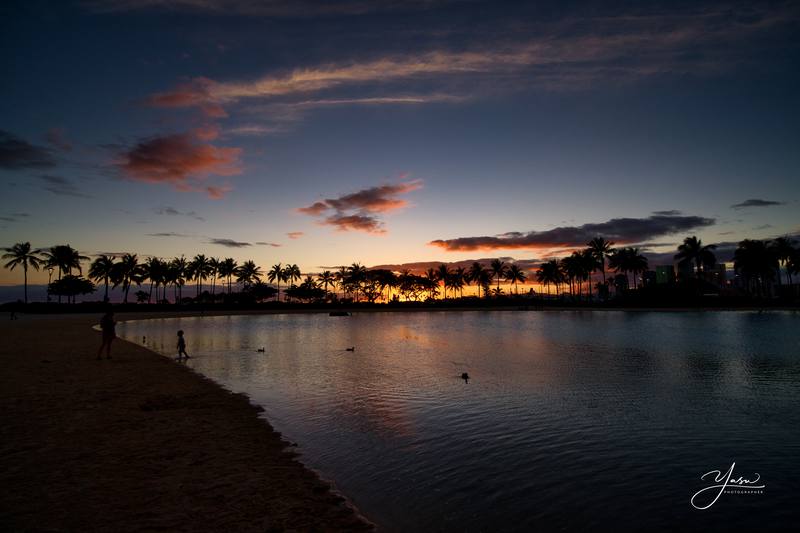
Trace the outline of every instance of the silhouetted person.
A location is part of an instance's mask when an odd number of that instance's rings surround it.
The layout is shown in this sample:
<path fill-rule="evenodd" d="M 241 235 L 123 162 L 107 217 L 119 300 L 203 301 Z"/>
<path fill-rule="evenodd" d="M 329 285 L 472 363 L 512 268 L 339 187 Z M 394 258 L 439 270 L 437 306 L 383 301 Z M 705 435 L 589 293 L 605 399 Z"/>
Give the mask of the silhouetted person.
<path fill-rule="evenodd" d="M 116 322 L 113 315 L 113 310 L 109 308 L 101 320 L 100 324 L 102 332 L 102 343 L 97 354 L 97 359 L 100 360 L 103 349 L 105 348 L 107 359 L 111 359 L 110 353 L 112 341 L 116 338 L 115 326 Z"/>
<path fill-rule="evenodd" d="M 184 333 L 182 329 L 177 332 L 178 340 L 177 344 L 178 354 L 178 360 L 179 362 L 184 356 L 187 360 L 189 357 L 186 351 L 186 343 L 184 337 Z"/>
<path fill-rule="evenodd" d="M 461 380 L 462 378 L 467 384 L 469 381 L 470 377 L 468 373 L 467 372 L 463 372 L 461 376 Z"/>

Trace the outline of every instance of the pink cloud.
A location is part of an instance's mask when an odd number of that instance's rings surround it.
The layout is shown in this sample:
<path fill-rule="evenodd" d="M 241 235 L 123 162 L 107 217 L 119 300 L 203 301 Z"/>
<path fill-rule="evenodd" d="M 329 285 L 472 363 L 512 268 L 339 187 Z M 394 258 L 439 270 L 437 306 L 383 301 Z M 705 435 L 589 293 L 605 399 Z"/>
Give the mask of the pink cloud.
<path fill-rule="evenodd" d="M 356 192 L 316 202 L 308 206 L 297 208 L 298 212 L 315 217 L 325 217 L 317 222 L 322 225 L 330 225 L 341 231 L 361 231 L 378 234 L 386 232 L 382 222 L 374 215 L 392 212 L 408 206 L 408 201 L 398 196 L 421 188 L 423 184 L 421 180 L 408 181 L 367 188 Z M 408 174 L 402 174 L 401 179 L 407 178 Z"/>
<path fill-rule="evenodd" d="M 134 146 L 122 154 L 119 166 L 125 176 L 131 179 L 148 183 L 166 183 L 181 191 L 192 191 L 203 190 L 212 198 L 218 199 L 231 189 L 227 186 L 213 186 L 199 187 L 198 183 L 210 175 L 227 176 L 239 174 L 242 170 L 239 159 L 243 149 L 232 147 L 218 147 L 201 141 L 210 136 L 210 131 L 196 132 L 152 137 L 140 141 Z"/>
<path fill-rule="evenodd" d="M 297 231 L 293 232 L 288 232 L 287 235 L 290 239 L 298 239 L 304 236 L 304 232 L 300 231 Z"/>

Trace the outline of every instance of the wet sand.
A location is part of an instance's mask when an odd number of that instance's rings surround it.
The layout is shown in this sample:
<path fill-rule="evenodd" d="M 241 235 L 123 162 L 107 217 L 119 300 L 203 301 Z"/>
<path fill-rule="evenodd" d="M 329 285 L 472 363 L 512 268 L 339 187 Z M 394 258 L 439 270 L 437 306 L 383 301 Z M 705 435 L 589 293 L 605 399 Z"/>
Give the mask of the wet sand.
<path fill-rule="evenodd" d="M 279 434 L 270 428 L 244 396 L 232 394 L 175 362 L 119 339 L 114 342 L 111 360 L 95 360 L 101 335 L 90 327 L 100 319 L 94 315 L 48 316 L 23 315 L 19 321 L 0 320 L 2 370 L 0 380 L 0 531 L 108 531 L 166 530 L 171 531 L 317 531 L 368 530 L 372 527 L 319 477 L 296 460 Z M 130 314 L 119 319 L 143 317 Z"/>

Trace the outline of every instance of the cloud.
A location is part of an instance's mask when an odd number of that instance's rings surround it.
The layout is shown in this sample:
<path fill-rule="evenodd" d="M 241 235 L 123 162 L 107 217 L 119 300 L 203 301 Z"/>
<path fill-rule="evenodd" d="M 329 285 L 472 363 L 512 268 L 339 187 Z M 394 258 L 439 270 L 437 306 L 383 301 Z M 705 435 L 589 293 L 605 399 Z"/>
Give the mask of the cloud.
<path fill-rule="evenodd" d="M 226 16 L 302 17 L 300 18 L 336 15 L 360 15 L 374 12 L 395 11 L 399 10 L 406 11 L 432 8 L 442 4 L 452 3 L 458 0 L 404 0 L 400 2 L 396 0 L 338 0 L 334 2 L 327 0 L 263 0 L 259 1 L 247 0 L 88 0 L 83 4 L 96 13 L 109 13 L 146 10 L 157 10 L 201 13 Z"/>
<path fill-rule="evenodd" d="M 451 262 L 449 261 L 435 261 L 415 262 L 396 264 L 382 264 L 369 267 L 370 270 L 384 269 L 398 272 L 408 269 L 411 273 L 419 275 L 422 274 L 430 268 L 436 268 L 442 264 L 446 264 L 451 270 L 461 267 L 467 269 L 471 267 L 473 263 L 477 262 L 488 268 L 494 259 L 499 259 L 508 264 L 515 264 L 524 270 L 529 272 L 534 270 L 540 266 L 544 259 L 529 258 L 527 259 L 516 259 L 512 257 L 500 257 L 498 258 L 490 258 L 468 259 Z M 336 269 L 339 267 L 317 267 L 323 270 L 328 269 Z"/>
<path fill-rule="evenodd" d="M 213 199 L 222 198 L 231 188 L 227 186 L 213 186 L 199 187 L 198 184 L 209 175 L 230 176 L 243 172 L 239 160 L 242 152 L 241 148 L 219 147 L 202 142 L 197 131 L 189 134 L 178 134 L 153 137 L 141 140 L 137 144 L 121 154 L 120 168 L 127 178 L 148 183 L 166 183 L 181 191 L 192 191 L 203 190 Z"/>
<path fill-rule="evenodd" d="M 287 234 L 288 238 L 293 239 L 293 240 L 298 239 L 305 235 L 305 233 L 301 231 L 296 231 L 292 232 L 288 232 Z"/>
<path fill-rule="evenodd" d="M 249 247 L 253 245 L 248 242 L 235 241 L 235 240 L 227 238 L 212 238 L 209 242 L 210 244 L 219 245 L 231 248 L 238 248 Z"/>
<path fill-rule="evenodd" d="M 543 231 L 519 232 L 510 232 L 494 236 L 465 237 L 432 241 L 428 244 L 450 251 L 464 251 L 506 249 L 539 249 L 581 247 L 594 237 L 601 236 L 618 244 L 628 244 L 645 242 L 653 238 L 713 225 L 716 219 L 696 216 L 674 216 L 655 215 L 645 218 L 617 218 L 601 223 L 590 223 L 579 226 L 565 226 Z"/>
<path fill-rule="evenodd" d="M 185 216 L 200 221 L 205 221 L 205 218 L 200 216 L 194 211 L 182 212 L 170 206 L 163 206 L 159 207 L 153 208 L 153 212 L 159 215 L 176 216 Z"/>
<path fill-rule="evenodd" d="M 774 226 L 770 224 L 764 224 L 754 227 L 753 226 L 753 230 L 761 230 L 773 228 Z"/>
<path fill-rule="evenodd" d="M 191 237 L 188 235 L 179 233 L 171 232 L 161 232 L 159 233 L 150 233 L 146 234 L 146 236 L 157 237 L 173 237 L 186 238 Z"/>
<path fill-rule="evenodd" d="M 43 182 L 42 188 L 47 191 L 60 196 L 68 196 L 86 198 L 92 198 L 92 196 L 81 191 L 77 187 L 73 182 L 60 176 L 52 175 L 41 175 L 37 177 Z"/>
<path fill-rule="evenodd" d="M 378 234 L 386 232 L 382 222 L 374 215 L 387 213 L 407 207 L 408 201 L 397 196 L 422 188 L 423 183 L 420 179 L 393 184 L 389 184 L 368 188 L 338 197 L 315 202 L 309 206 L 297 208 L 298 212 L 315 217 L 324 217 L 317 222 L 322 225 L 330 225 L 341 231 L 348 231 L 352 230 Z M 403 175 L 401 179 L 407 176 Z"/>
<path fill-rule="evenodd" d="M 665 210 L 661 211 L 653 211 L 652 214 L 662 216 L 675 216 L 680 215 L 683 213 L 679 210 Z"/>
<path fill-rule="evenodd" d="M 281 244 L 274 243 L 268 242 L 255 242 L 255 245 L 264 246 L 277 247 L 281 247 Z"/>
<path fill-rule="evenodd" d="M 48 143 L 61 150 L 66 151 L 72 151 L 72 143 L 67 139 L 63 128 L 51 128 L 45 133 L 45 138 Z"/>
<path fill-rule="evenodd" d="M 50 150 L 40 146 L 34 145 L 4 130 L 0 130 L 0 169 L 17 170 L 21 170 L 35 168 L 46 168 L 55 166 L 56 162 Z"/>
<path fill-rule="evenodd" d="M 748 199 L 740 203 L 730 206 L 734 209 L 740 209 L 750 207 L 767 207 L 774 206 L 785 205 L 785 202 L 776 201 L 759 199 Z"/>
<path fill-rule="evenodd" d="M 327 217 L 323 220 L 318 222 L 322 225 L 329 225 L 334 227 L 339 231 L 362 231 L 367 233 L 380 234 L 387 233 L 383 227 L 383 223 L 376 218 L 368 215 L 358 214 L 344 215 L 346 214 L 337 213 Z"/>

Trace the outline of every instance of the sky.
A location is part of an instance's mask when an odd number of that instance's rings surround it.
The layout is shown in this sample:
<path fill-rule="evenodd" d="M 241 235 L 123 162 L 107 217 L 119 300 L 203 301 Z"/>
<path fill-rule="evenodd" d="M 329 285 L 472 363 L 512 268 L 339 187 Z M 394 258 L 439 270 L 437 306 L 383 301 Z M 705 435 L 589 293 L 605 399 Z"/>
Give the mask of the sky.
<path fill-rule="evenodd" d="M 800 6 L 795 2 L 485 2 L 477 0 L 345 0 L 337 3 L 318 0 L 94 0 L 53 2 L 12 0 L 0 4 L 0 44 L 4 69 L 0 81 L 0 247 L 29 240 L 36 249 L 68 243 L 86 255 L 136 253 L 141 257 L 208 256 L 255 260 L 261 267 L 290 262 L 309 273 L 352 262 L 373 266 L 503 257 L 529 265 L 578 247 L 596 235 L 646 251 L 653 262 L 666 263 L 680 240 L 692 234 L 727 251 L 740 239 L 800 234 Z M 20 273 L 1 270 L 0 285 L 20 284 Z M 31 274 L 32 283 L 46 281 L 47 273 Z"/>

